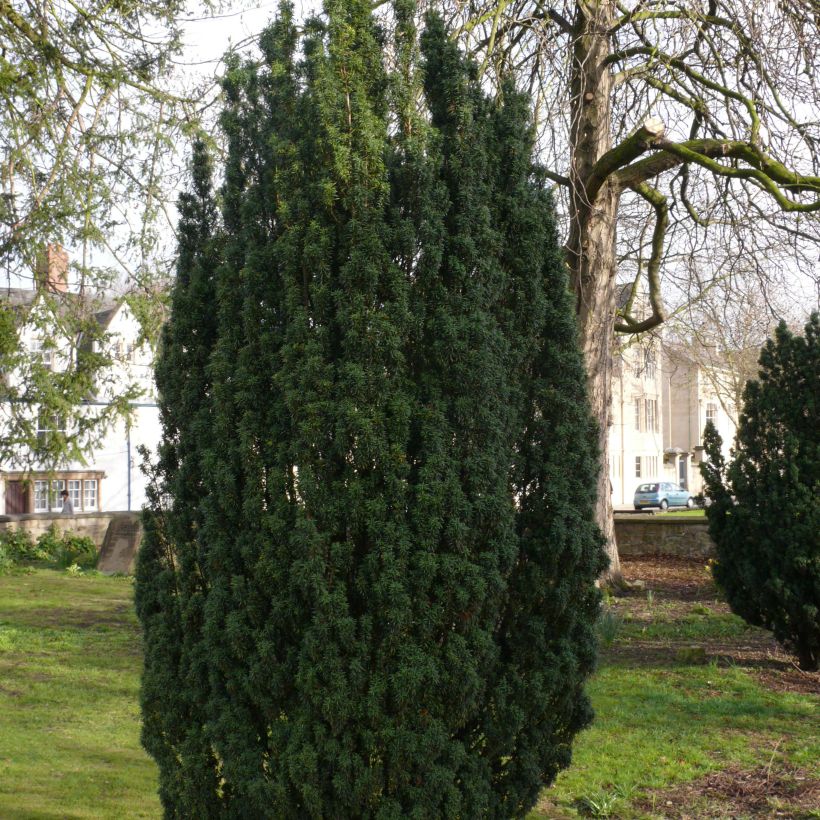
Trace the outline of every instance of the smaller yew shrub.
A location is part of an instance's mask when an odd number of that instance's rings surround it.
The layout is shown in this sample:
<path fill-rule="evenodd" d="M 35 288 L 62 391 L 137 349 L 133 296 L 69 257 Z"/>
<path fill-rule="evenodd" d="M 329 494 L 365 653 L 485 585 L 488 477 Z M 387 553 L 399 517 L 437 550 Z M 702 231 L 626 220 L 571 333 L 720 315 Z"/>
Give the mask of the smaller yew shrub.
<path fill-rule="evenodd" d="M 713 500 L 706 513 L 718 556 L 712 572 L 734 612 L 750 623 L 770 629 L 780 644 L 797 655 L 802 669 L 817 670 L 820 659 L 820 432 L 817 407 L 820 400 L 820 317 L 814 313 L 805 329 L 805 336 L 793 335 L 782 322 L 761 352 L 759 380 L 747 382 L 732 459 L 727 466 L 721 452 L 722 440 L 710 423 L 703 434 L 708 459 L 701 467 L 707 494 Z"/>

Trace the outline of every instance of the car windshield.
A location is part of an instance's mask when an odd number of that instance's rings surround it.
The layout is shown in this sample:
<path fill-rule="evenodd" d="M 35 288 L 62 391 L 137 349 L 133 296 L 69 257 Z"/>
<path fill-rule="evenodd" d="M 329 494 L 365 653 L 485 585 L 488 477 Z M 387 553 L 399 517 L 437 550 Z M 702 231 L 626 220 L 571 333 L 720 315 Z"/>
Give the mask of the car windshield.
<path fill-rule="evenodd" d="M 656 492 L 658 489 L 658 484 L 653 483 L 651 484 L 643 484 L 638 487 L 638 492 L 644 493 L 647 492 Z"/>

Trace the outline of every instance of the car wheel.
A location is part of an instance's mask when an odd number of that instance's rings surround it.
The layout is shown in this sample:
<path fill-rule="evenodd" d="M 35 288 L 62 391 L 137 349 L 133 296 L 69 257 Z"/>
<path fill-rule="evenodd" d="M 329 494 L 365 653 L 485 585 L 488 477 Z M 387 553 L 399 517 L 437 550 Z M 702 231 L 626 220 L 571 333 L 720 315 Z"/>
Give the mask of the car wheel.
<path fill-rule="evenodd" d="M 686 505 L 687 509 L 693 509 L 695 505 L 694 499 L 690 496 L 687 500 Z"/>
<path fill-rule="evenodd" d="M 665 512 L 668 508 L 668 501 L 664 498 L 660 503 L 660 510 Z"/>

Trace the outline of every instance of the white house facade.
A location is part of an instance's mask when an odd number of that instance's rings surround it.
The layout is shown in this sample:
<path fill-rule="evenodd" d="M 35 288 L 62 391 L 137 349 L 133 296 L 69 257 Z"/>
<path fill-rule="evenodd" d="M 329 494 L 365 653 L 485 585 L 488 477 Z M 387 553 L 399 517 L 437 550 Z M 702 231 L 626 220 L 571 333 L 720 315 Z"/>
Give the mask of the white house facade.
<path fill-rule="evenodd" d="M 127 419 L 118 418 L 106 428 L 103 438 L 84 461 L 76 460 L 50 467 L 31 460 L 31 454 L 21 447 L 11 451 L 0 468 L 0 512 L 6 514 L 49 512 L 61 509 L 60 493 L 67 490 L 75 512 L 139 510 L 146 500 L 146 479 L 140 468 L 138 449 L 141 445 L 155 452 L 160 436 L 160 423 L 153 378 L 153 355 L 149 345 L 141 340 L 139 323 L 126 302 L 120 298 L 99 304 L 94 316 L 104 333 L 104 345 L 113 362 L 100 379 L 97 392 L 75 411 L 78 417 L 85 413 L 96 414 L 128 394 L 131 413 Z M 51 370 L 66 369 L 70 351 L 57 332 L 51 338 L 47 332 L 49 315 L 64 300 L 81 298 L 68 292 L 66 279 L 67 258 L 60 246 L 48 246 L 48 279 L 29 291 L 20 289 L 0 291 L 0 298 L 17 309 L 21 317 L 18 334 L 20 348 Z M 37 436 L 49 436 L 52 426 L 76 423 L 77 419 L 49 420 L 40 416 L 36 407 L 16 407 L 13 412 L 28 412 L 37 422 Z M 0 425 L 7 424 L 10 410 L 7 406 L 0 415 Z M 41 289 L 44 285 L 50 289 L 52 298 L 43 300 Z M 12 382 L 21 376 L 12 372 L 4 375 Z"/>
<path fill-rule="evenodd" d="M 732 397 L 724 386 L 728 380 L 714 376 L 712 369 L 693 360 L 687 353 L 672 346 L 667 346 L 664 353 L 664 392 L 668 415 L 664 440 L 665 451 L 669 457 L 677 460 L 679 480 L 684 480 L 692 495 L 702 493 L 703 486 L 699 466 L 704 459 L 703 432 L 707 423 L 711 421 L 723 440 L 723 455 L 728 457 L 736 432 L 738 410 Z"/>
<path fill-rule="evenodd" d="M 694 496 L 703 491 L 699 467 L 704 455 L 702 438 L 706 422 L 712 420 L 724 441 L 724 453 L 727 457 L 735 435 L 737 412 L 733 399 L 721 388 L 723 380 L 711 378 L 707 370 L 679 350 L 665 344 L 656 336 L 624 348 L 614 359 L 611 424 L 609 434 L 609 469 L 612 488 L 612 502 L 615 507 L 631 507 L 636 487 L 644 482 L 678 482 Z"/>
<path fill-rule="evenodd" d="M 664 459 L 664 433 L 663 428 L 665 417 L 662 364 L 658 341 L 651 339 L 626 348 L 614 359 L 611 424 L 609 434 L 610 480 L 612 488 L 612 502 L 616 507 L 631 505 L 636 485 L 651 480 L 672 480 L 672 473 Z"/>

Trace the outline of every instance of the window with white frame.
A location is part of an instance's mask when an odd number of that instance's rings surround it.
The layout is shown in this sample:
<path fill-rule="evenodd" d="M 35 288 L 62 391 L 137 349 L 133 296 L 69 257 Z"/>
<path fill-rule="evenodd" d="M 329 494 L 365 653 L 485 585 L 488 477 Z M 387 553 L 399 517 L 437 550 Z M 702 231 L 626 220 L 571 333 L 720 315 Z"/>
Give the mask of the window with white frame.
<path fill-rule="evenodd" d="M 50 502 L 52 511 L 57 512 L 61 512 L 63 502 L 61 496 L 62 491 L 65 489 L 66 483 L 64 479 L 56 479 L 51 481 L 51 497 Z"/>
<path fill-rule="evenodd" d="M 640 397 L 635 397 L 634 401 L 635 413 L 635 431 L 641 431 L 642 427 L 642 401 Z"/>
<path fill-rule="evenodd" d="M 30 342 L 29 351 L 33 360 L 38 362 L 48 369 L 51 369 L 53 364 L 53 351 L 51 347 L 45 346 L 42 339 L 36 338 Z"/>
<path fill-rule="evenodd" d="M 45 412 L 39 412 L 37 419 L 37 438 L 40 445 L 47 445 L 53 433 L 57 432 L 64 433 L 66 428 L 65 420 Z"/>
<path fill-rule="evenodd" d="M 81 495 L 82 481 L 78 479 L 69 479 L 67 483 L 67 488 L 69 495 L 69 499 L 74 510 L 77 511 L 82 508 L 82 499 Z"/>
<path fill-rule="evenodd" d="M 646 426 L 646 430 L 652 432 L 658 432 L 658 399 L 646 399 L 645 404 Z"/>
<path fill-rule="evenodd" d="M 48 512 L 50 508 L 49 496 L 50 482 L 46 480 L 34 480 L 34 512 Z"/>
<path fill-rule="evenodd" d="M 711 423 L 716 426 L 717 422 L 718 408 L 716 403 L 710 402 L 706 404 L 706 423 L 712 422 Z"/>
<path fill-rule="evenodd" d="M 651 349 L 647 349 L 644 354 L 644 376 L 646 379 L 654 381 L 656 377 L 656 358 L 655 351 Z"/>
<path fill-rule="evenodd" d="M 657 477 L 657 456 L 645 456 L 644 459 L 644 465 L 646 472 L 647 477 Z"/>
<path fill-rule="evenodd" d="M 635 456 L 635 478 L 642 478 L 642 456 Z"/>
<path fill-rule="evenodd" d="M 83 483 L 83 502 L 82 509 L 85 511 L 96 510 L 98 506 L 98 483 L 96 479 L 86 479 Z"/>

